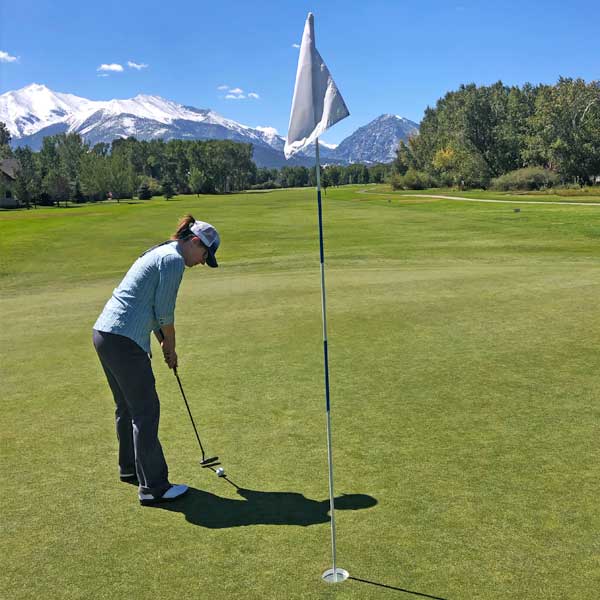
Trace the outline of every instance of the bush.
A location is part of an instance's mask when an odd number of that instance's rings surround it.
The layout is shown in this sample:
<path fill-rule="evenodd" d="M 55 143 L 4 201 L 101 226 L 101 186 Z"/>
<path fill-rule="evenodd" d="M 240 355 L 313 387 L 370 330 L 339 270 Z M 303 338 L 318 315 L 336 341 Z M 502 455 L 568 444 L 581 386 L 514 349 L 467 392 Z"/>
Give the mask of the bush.
<path fill-rule="evenodd" d="M 138 190 L 138 198 L 141 200 L 146 200 L 151 198 L 152 197 L 152 193 L 149 186 L 147 182 L 143 182 L 140 186 Z"/>
<path fill-rule="evenodd" d="M 46 192 L 42 192 L 39 196 L 38 200 L 38 204 L 42 206 L 53 206 L 55 203 L 51 196 Z"/>
<path fill-rule="evenodd" d="M 268 180 L 268 181 L 251 185 L 249 189 L 254 190 L 279 189 L 282 185 L 277 182 L 270 180 Z"/>
<path fill-rule="evenodd" d="M 401 189 L 406 190 L 408 189 L 419 190 L 425 189 L 436 186 L 432 177 L 427 173 L 409 168 L 404 175 L 394 174 L 390 179 L 391 186 L 395 190 Z"/>
<path fill-rule="evenodd" d="M 549 170 L 539 167 L 528 167 L 509 172 L 491 181 L 491 189 L 502 191 L 519 190 L 527 191 L 544 189 L 558 184 L 560 180 L 557 174 Z"/>

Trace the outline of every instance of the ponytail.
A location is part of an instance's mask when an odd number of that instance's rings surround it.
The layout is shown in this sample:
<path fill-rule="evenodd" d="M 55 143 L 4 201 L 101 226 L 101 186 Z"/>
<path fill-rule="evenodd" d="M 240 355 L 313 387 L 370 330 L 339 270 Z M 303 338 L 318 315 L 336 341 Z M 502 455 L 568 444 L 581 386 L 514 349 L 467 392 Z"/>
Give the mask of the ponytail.
<path fill-rule="evenodd" d="M 184 240 L 190 237 L 192 234 L 189 228 L 195 222 L 195 218 L 190 214 L 188 214 L 181 218 L 178 224 L 177 229 L 172 235 L 170 239 L 173 240 Z"/>

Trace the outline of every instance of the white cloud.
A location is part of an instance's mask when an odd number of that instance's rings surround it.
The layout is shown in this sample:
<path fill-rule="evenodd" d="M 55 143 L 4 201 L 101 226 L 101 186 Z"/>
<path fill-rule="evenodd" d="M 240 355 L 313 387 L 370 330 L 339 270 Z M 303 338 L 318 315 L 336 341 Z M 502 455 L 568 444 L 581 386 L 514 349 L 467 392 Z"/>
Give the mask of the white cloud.
<path fill-rule="evenodd" d="M 101 64 L 97 69 L 97 71 L 122 72 L 124 70 L 123 66 L 119 64 L 113 63 L 111 64 Z"/>
<path fill-rule="evenodd" d="M 232 87 L 224 85 L 220 85 L 217 89 L 221 91 L 227 90 L 227 94 L 223 97 L 228 100 L 236 100 L 253 99 L 255 100 L 260 98 L 259 94 L 255 92 L 251 92 L 246 94 L 242 88 L 238 87 Z"/>
<path fill-rule="evenodd" d="M 143 63 L 138 63 L 131 61 L 127 61 L 127 65 L 131 68 L 138 70 L 138 71 L 148 67 L 148 65 Z"/>
<path fill-rule="evenodd" d="M 10 54 L 4 51 L 0 51 L 0 62 L 4 62 L 8 63 L 12 62 L 16 62 L 18 61 L 18 57 L 10 55 Z"/>
<path fill-rule="evenodd" d="M 104 77 L 102 78 L 109 77 L 109 74 L 107 73 L 98 73 L 97 76 L 100 77 Z"/>
<path fill-rule="evenodd" d="M 300 48 L 300 44 L 295 43 L 291 45 L 293 46 L 291 47 L 298 49 Z"/>

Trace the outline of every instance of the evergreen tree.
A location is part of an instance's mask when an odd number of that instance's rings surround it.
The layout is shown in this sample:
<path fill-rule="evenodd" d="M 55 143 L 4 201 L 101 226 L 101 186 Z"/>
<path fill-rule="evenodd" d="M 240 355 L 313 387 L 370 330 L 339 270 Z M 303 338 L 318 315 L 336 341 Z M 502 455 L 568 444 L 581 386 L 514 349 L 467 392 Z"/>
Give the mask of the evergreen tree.
<path fill-rule="evenodd" d="M 174 196 L 174 189 L 172 181 L 170 179 L 166 178 L 161 182 L 162 190 L 162 194 L 165 198 L 167 200 Z"/>

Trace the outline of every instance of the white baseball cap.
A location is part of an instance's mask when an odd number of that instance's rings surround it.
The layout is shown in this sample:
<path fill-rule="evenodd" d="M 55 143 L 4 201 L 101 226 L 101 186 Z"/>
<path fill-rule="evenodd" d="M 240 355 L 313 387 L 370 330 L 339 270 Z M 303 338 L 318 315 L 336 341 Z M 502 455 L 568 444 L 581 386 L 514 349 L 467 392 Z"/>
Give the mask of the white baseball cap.
<path fill-rule="evenodd" d="M 189 228 L 193 235 L 199 238 L 203 245 L 207 248 L 208 254 L 206 261 L 207 265 L 213 268 L 219 267 L 215 255 L 215 254 L 220 244 L 220 237 L 216 229 L 208 223 L 201 221 L 196 221 L 190 225 Z"/>

